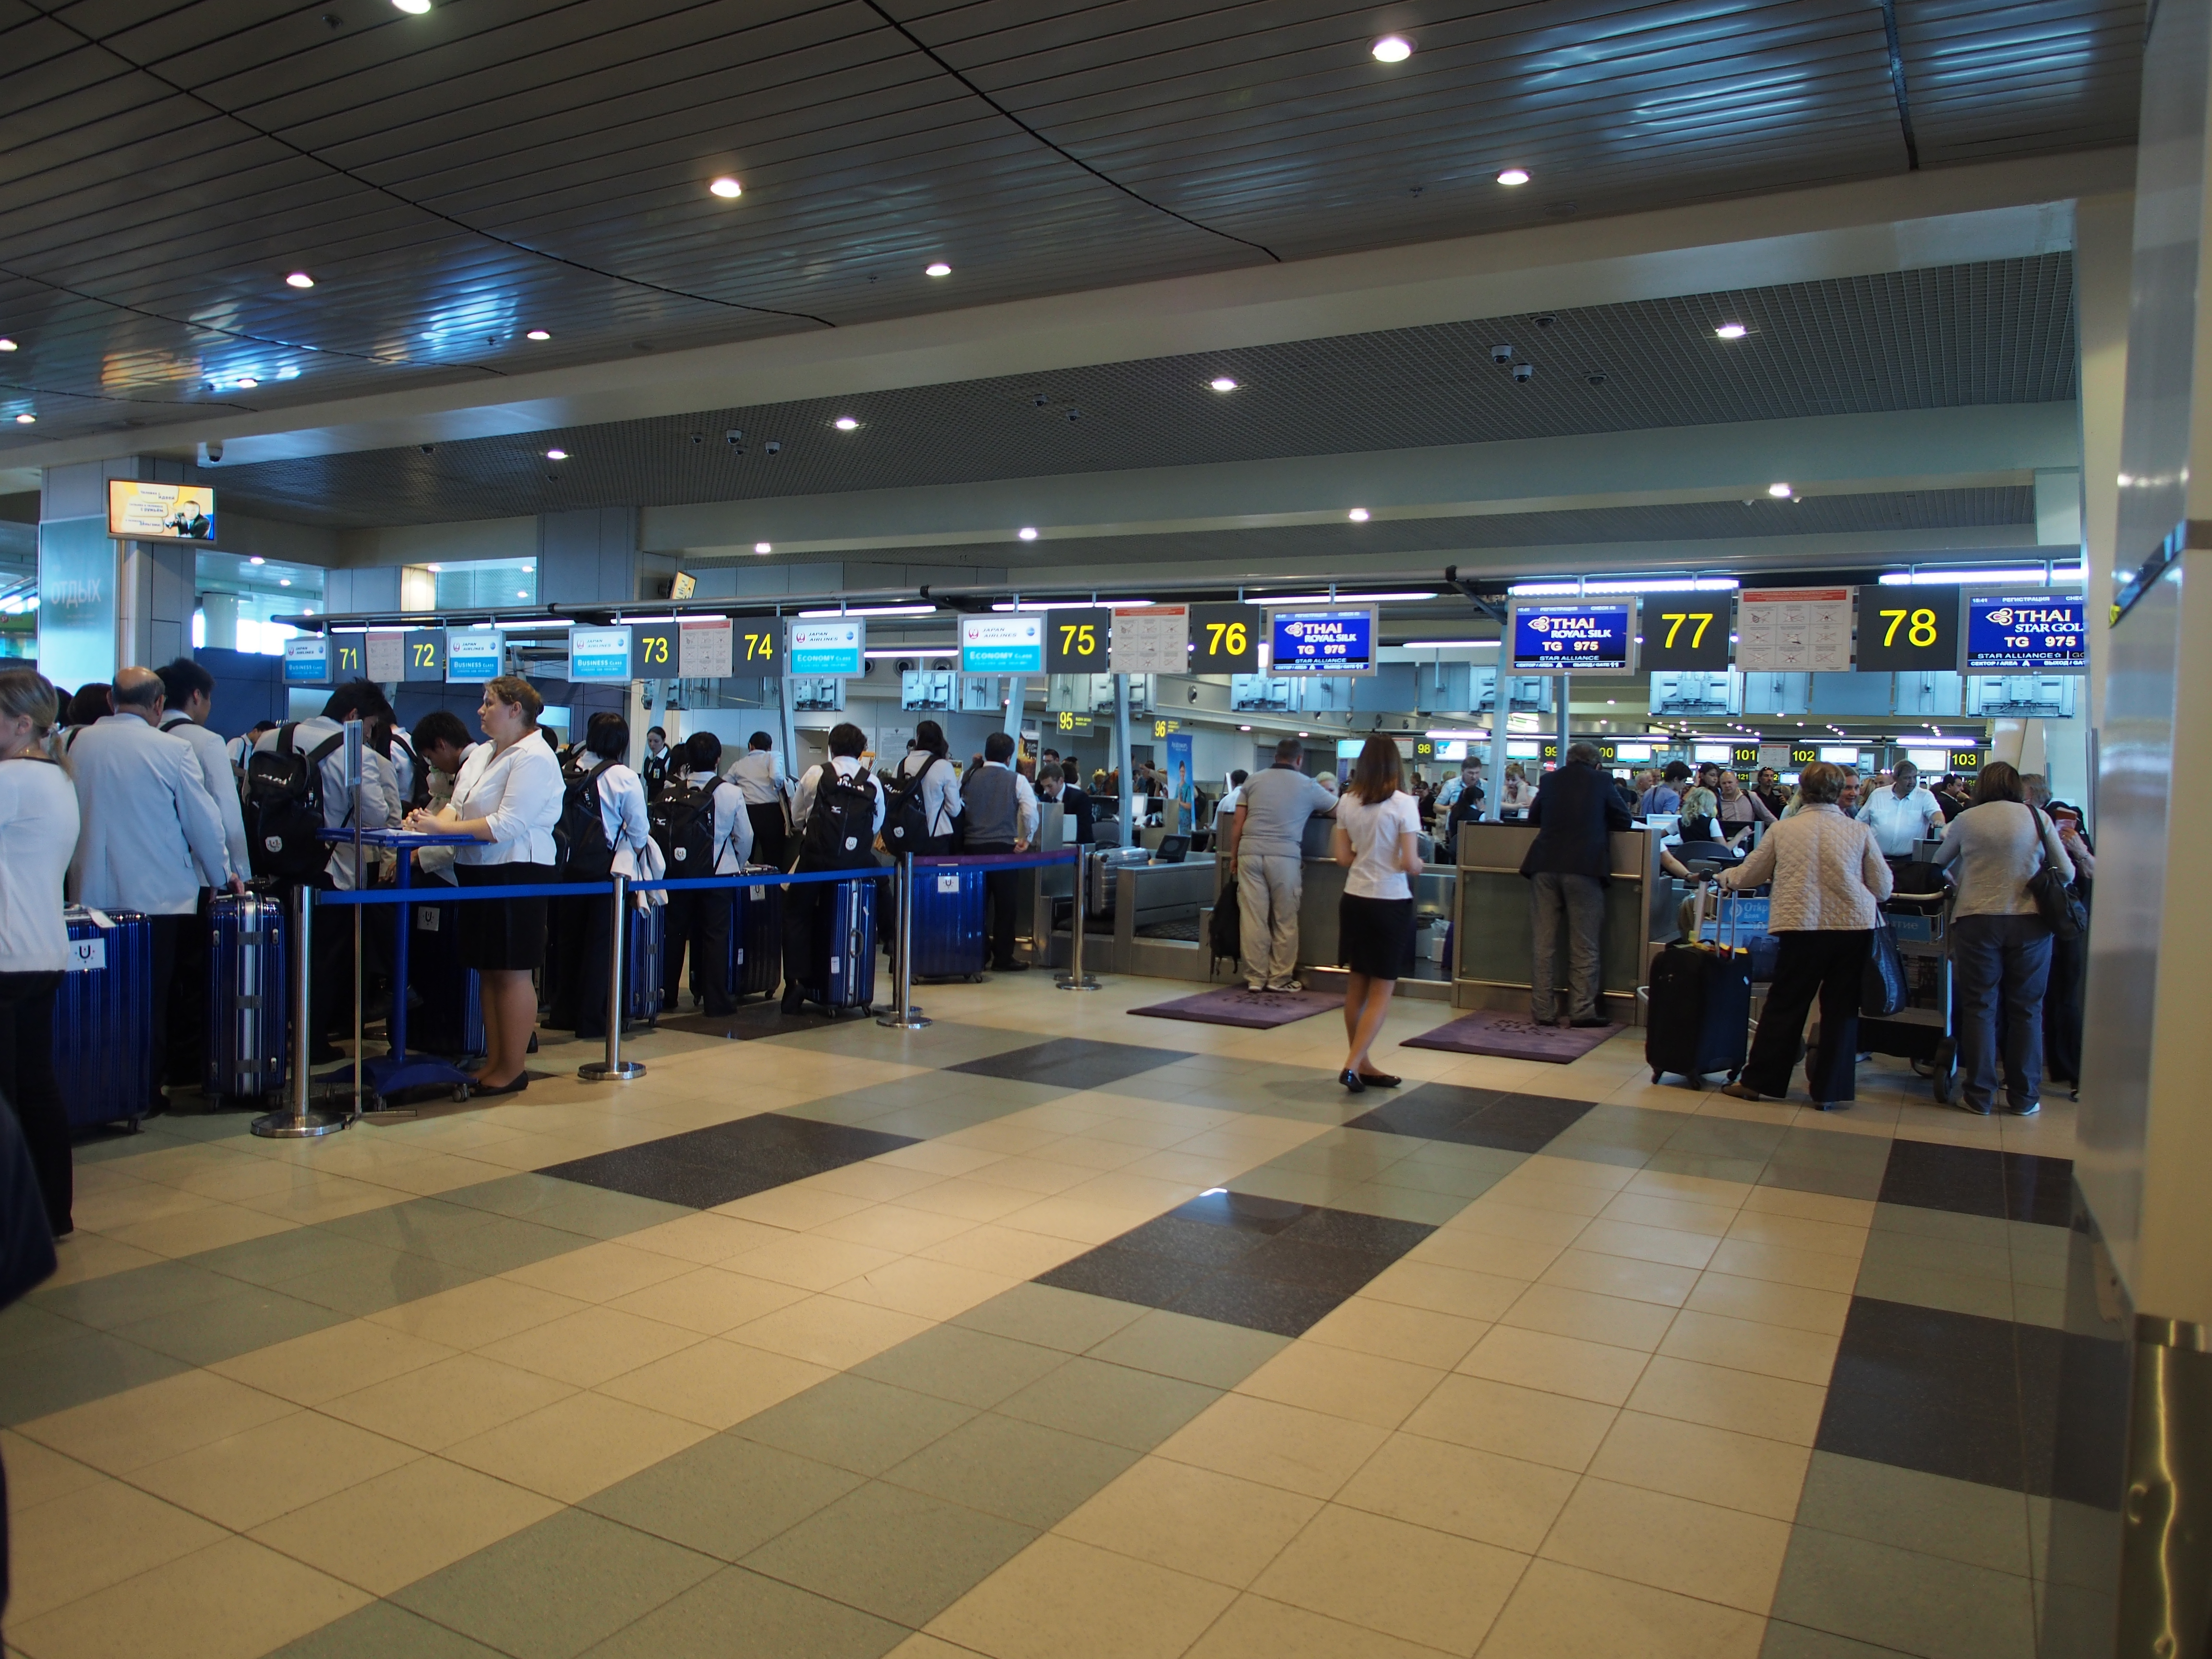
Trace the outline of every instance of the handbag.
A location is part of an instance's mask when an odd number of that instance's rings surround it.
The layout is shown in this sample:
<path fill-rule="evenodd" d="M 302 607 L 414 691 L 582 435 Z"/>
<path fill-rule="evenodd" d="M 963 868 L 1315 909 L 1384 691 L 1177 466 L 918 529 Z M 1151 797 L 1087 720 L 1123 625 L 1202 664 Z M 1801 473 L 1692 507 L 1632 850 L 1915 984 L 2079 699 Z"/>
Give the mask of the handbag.
<path fill-rule="evenodd" d="M 27 1145 L 10 1103 L 0 1099 L 0 1309 L 11 1304 L 56 1271 L 57 1259 L 49 1219 Z"/>
<path fill-rule="evenodd" d="M 1233 966 L 1241 959 L 1241 911 L 1238 886 L 1232 872 L 1218 894 L 1210 921 L 1210 946 L 1209 979 L 1220 961 L 1226 958 Z"/>
<path fill-rule="evenodd" d="M 2078 939 L 2087 931 L 2087 908 L 2051 863 L 2045 830 L 2047 821 L 2038 808 L 2029 806 L 2038 831 L 2039 868 L 2027 882 L 2027 890 L 2039 912 L 2056 939 L 2065 942 Z"/>
<path fill-rule="evenodd" d="M 1886 921 L 1873 930 L 1869 956 L 1863 972 L 1860 1012 L 1863 1017 L 1879 1018 L 1893 1016 L 1904 1007 L 1906 999 L 1905 977 L 1893 930 Z"/>

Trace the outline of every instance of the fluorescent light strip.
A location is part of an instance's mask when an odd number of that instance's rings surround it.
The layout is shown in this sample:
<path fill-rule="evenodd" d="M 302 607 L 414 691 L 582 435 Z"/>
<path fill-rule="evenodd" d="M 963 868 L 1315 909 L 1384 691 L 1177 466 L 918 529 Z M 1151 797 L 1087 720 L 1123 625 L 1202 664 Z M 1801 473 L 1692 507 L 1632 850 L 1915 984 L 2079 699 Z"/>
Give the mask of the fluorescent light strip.
<path fill-rule="evenodd" d="M 2042 567 L 1995 569 L 1955 569 L 1884 574 L 1878 580 L 1881 586 L 1952 586 L 1993 584 L 2045 586 L 2045 574 Z M 2078 586 L 2084 580 L 2081 565 L 2056 566 L 2050 572 L 2048 586 Z"/>
<path fill-rule="evenodd" d="M 1298 605 L 1345 605 L 1403 601 L 1431 600 L 1438 597 L 1434 592 L 1411 592 L 1322 593 L 1260 596 L 1248 602 L 1265 607 L 1275 607 Z"/>
<path fill-rule="evenodd" d="M 1426 730 L 1423 734 L 1425 738 L 1435 740 L 1477 740 L 1488 741 L 1492 734 L 1489 731 L 1469 729 L 1439 729 Z"/>
<path fill-rule="evenodd" d="M 1684 592 L 1732 592 L 1740 589 L 1741 582 L 1734 578 L 1705 577 L 1692 579 L 1627 579 L 1576 581 L 1530 582 L 1511 585 L 1507 591 L 1510 597 L 1568 598 Z"/>
<path fill-rule="evenodd" d="M 933 604 L 859 606 L 803 610 L 796 614 L 803 619 L 836 618 L 842 617 L 884 617 L 888 616 L 928 617 L 939 615 L 939 607 Z"/>
<path fill-rule="evenodd" d="M 908 647 L 894 648 L 870 648 L 865 651 L 865 656 L 871 659 L 894 659 L 904 657 L 957 657 L 960 653 L 957 647 Z"/>
<path fill-rule="evenodd" d="M 500 620 L 491 625 L 501 630 L 539 630 L 550 629 L 567 629 L 580 625 L 572 619 L 555 618 L 521 621 Z"/>
<path fill-rule="evenodd" d="M 1410 649 L 1495 649 L 1499 647 L 1501 642 L 1496 640 L 1425 640 L 1399 642 L 1394 648 Z"/>
<path fill-rule="evenodd" d="M 1156 602 L 1148 599 L 1101 599 L 1095 600 L 1084 599 L 1052 601 L 996 602 L 990 607 L 994 612 L 1044 612 L 1056 610 L 1149 606 Z"/>

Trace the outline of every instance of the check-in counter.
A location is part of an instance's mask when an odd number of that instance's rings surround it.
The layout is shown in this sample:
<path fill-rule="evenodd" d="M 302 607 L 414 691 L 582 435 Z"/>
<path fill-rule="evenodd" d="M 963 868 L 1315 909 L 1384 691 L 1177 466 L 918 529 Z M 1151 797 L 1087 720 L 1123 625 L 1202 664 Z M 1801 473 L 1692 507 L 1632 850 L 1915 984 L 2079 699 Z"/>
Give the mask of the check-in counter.
<path fill-rule="evenodd" d="M 1300 910 L 1299 967 L 1331 969 L 1340 967 L 1340 904 L 1348 872 L 1334 860 L 1304 859 Z M 1457 872 L 1449 866 L 1431 864 L 1413 884 L 1416 921 L 1416 961 L 1409 979 L 1441 981 L 1447 975 L 1440 951 L 1441 938 L 1451 922 Z"/>
<path fill-rule="evenodd" d="M 1461 826 L 1458 844 L 1458 886 L 1452 996 L 1455 1007 L 1526 1010 L 1533 981 L 1533 932 L 1529 882 L 1518 872 L 1538 830 L 1524 824 L 1477 823 Z M 1648 981 L 1648 963 L 1656 949 L 1676 934 L 1670 884 L 1660 870 L 1658 832 L 1637 830 L 1612 834 L 1601 953 L 1601 1007 L 1619 1024 L 1637 1023 L 1636 988 Z M 1563 938 L 1556 957 L 1561 986 L 1565 984 L 1569 955 Z"/>

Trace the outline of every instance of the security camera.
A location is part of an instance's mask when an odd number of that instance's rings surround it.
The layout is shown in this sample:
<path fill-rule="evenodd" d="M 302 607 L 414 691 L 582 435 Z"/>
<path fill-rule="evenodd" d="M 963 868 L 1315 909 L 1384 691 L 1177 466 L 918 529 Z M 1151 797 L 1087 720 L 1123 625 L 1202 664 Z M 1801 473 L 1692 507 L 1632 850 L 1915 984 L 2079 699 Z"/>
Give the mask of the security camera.
<path fill-rule="evenodd" d="M 1526 362 L 1514 364 L 1511 369 L 1512 379 L 1517 383 L 1528 383 L 1533 380 L 1535 371 L 1534 365 Z"/>
<path fill-rule="evenodd" d="M 419 446 L 420 453 L 426 455 L 434 453 L 434 446 L 428 443 Z"/>
<path fill-rule="evenodd" d="M 222 462 L 225 447 L 221 440 L 209 441 L 204 446 L 208 465 L 218 465 Z"/>
<path fill-rule="evenodd" d="M 1513 356 L 1513 347 L 1509 343 L 1502 343 L 1494 344 L 1491 349 L 1491 355 L 1495 364 L 1503 366 L 1510 362 Z"/>
<path fill-rule="evenodd" d="M 1039 408 L 1046 407 L 1049 402 L 1048 396 L 1041 391 L 1033 395 L 1033 405 Z"/>
<path fill-rule="evenodd" d="M 780 441 L 769 441 L 764 447 L 765 452 L 768 455 L 774 456 L 780 455 L 782 447 Z"/>
<path fill-rule="evenodd" d="M 1071 409 L 1066 411 L 1066 420 L 1071 422 L 1078 422 L 1080 418 L 1081 413 L 1080 409 Z"/>
<path fill-rule="evenodd" d="M 703 443 L 704 434 L 692 432 L 690 435 L 690 441 L 695 445 L 698 445 Z"/>
<path fill-rule="evenodd" d="M 724 435 L 726 442 L 732 447 L 741 446 L 744 441 L 744 434 L 741 429 L 732 428 L 726 430 Z"/>

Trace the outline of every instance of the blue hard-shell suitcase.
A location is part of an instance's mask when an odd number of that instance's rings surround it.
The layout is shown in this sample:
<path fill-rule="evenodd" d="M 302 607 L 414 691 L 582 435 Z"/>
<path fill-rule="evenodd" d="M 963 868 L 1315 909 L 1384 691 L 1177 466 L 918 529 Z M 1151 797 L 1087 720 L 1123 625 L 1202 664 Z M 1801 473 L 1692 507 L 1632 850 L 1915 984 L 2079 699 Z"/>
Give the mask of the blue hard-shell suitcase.
<path fill-rule="evenodd" d="M 877 882 L 867 880 L 829 884 L 830 892 L 821 903 L 817 921 L 816 960 L 823 981 L 804 987 L 805 997 L 834 1012 L 856 1007 L 865 1009 L 872 1002 L 876 960 L 874 917 Z"/>
<path fill-rule="evenodd" d="M 624 944 L 624 972 L 627 983 L 626 1020 L 634 1023 L 653 1024 L 660 1011 L 665 933 L 665 905 L 653 904 L 641 908 L 630 906 L 629 933 Z"/>
<path fill-rule="evenodd" d="M 918 867 L 913 882 L 914 909 L 909 936 L 914 958 L 912 974 L 915 980 L 981 979 L 988 957 L 985 870 L 979 867 Z"/>
<path fill-rule="evenodd" d="M 409 1010 L 408 1038 L 410 1050 L 440 1055 L 465 1056 L 486 1053 L 479 982 L 475 971 L 461 966 L 457 945 L 460 902 L 434 901 L 410 907 L 409 979 L 422 1000 Z"/>
<path fill-rule="evenodd" d="M 95 912 L 73 907 L 67 915 L 70 957 L 55 1000 L 54 1066 L 57 1081 L 72 1129 L 127 1121 L 134 1128 L 151 1100 L 155 1081 L 152 1071 L 152 927 L 147 917 L 137 912 Z"/>
<path fill-rule="evenodd" d="M 225 893 L 216 896 L 210 907 L 204 1091 L 210 1096 L 244 1101 L 282 1094 L 287 1073 L 289 994 L 287 924 L 282 899 L 254 892 L 238 896 Z"/>
<path fill-rule="evenodd" d="M 733 921 L 730 931 L 731 960 L 726 982 L 735 1000 L 752 995 L 775 996 L 781 982 L 783 962 L 783 889 L 771 884 L 735 890 Z"/>

